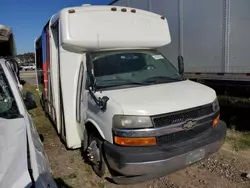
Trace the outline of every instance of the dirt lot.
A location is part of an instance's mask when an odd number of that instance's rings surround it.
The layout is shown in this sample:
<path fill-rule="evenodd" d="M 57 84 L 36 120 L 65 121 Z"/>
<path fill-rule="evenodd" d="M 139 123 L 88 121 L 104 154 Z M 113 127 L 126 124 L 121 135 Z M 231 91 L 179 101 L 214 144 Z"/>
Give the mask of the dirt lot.
<path fill-rule="evenodd" d="M 249 133 L 246 133 L 245 137 L 240 133 L 230 130 L 227 132 L 229 133 L 225 143 L 222 149 L 214 155 L 205 160 L 194 165 L 165 177 L 155 180 L 139 184 L 127 186 L 116 185 L 111 183 L 105 179 L 98 178 L 92 171 L 91 167 L 84 163 L 79 150 L 70 151 L 66 150 L 64 145 L 61 142 L 55 130 L 48 119 L 44 115 L 42 110 L 40 107 L 30 112 L 33 117 L 39 133 L 44 135 L 44 147 L 50 161 L 54 177 L 59 187 L 64 188 L 70 187 L 75 188 L 114 188 L 118 187 L 123 188 L 129 187 L 134 188 L 183 188 L 237 188 L 245 188 L 250 187 L 250 180 L 245 177 L 247 172 L 250 172 L 250 150 L 248 146 L 249 142 L 244 138 L 249 138 Z M 25 88 L 34 92 L 34 87 L 30 85 L 26 85 Z M 108 173 L 106 177 L 110 177 Z"/>

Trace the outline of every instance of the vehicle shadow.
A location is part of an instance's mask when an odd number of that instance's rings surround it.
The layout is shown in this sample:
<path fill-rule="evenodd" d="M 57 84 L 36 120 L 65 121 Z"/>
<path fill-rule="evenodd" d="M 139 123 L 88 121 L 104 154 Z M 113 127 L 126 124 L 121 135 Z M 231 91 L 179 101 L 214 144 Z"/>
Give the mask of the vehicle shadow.
<path fill-rule="evenodd" d="M 54 179 L 58 187 L 59 188 L 74 188 L 68 185 L 60 178 L 55 178 L 57 179 Z"/>
<path fill-rule="evenodd" d="M 226 104 L 222 102 L 220 102 L 221 110 L 221 120 L 225 121 L 226 125 L 227 123 L 228 128 L 231 128 L 238 131 L 245 132 L 250 132 L 249 114 L 250 109 L 250 105 L 247 107 L 237 106 L 238 102 L 236 105 L 228 104 Z"/>

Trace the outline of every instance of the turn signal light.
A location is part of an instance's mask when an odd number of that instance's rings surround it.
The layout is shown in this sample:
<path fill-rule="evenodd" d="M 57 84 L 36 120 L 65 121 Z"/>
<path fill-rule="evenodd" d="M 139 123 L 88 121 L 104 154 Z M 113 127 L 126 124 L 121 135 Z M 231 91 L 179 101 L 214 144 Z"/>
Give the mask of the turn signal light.
<path fill-rule="evenodd" d="M 220 118 L 220 114 L 214 119 L 213 123 L 213 127 L 217 126 L 217 125 L 219 122 Z"/>
<path fill-rule="evenodd" d="M 114 142 L 119 145 L 126 146 L 149 146 L 156 145 L 156 139 L 155 137 L 143 138 L 126 138 L 115 136 L 114 138 Z"/>

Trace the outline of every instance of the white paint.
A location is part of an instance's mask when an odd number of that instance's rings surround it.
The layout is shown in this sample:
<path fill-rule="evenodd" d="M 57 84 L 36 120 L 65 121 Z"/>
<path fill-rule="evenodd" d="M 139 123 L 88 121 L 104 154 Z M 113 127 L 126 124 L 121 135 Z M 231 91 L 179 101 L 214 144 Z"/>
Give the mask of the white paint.
<path fill-rule="evenodd" d="M 125 115 L 156 115 L 161 114 L 178 111 L 212 103 L 216 98 L 215 91 L 203 85 L 190 81 L 182 81 L 178 82 L 170 83 L 138 87 L 126 89 L 103 91 L 101 95 L 106 96 L 115 101 L 120 105 Z"/>
<path fill-rule="evenodd" d="M 136 13 L 131 13 L 131 8 L 126 7 L 127 12 L 122 12 L 121 9 L 125 7 L 115 6 L 118 11 L 111 11 L 111 6 L 86 6 L 82 7 L 76 7 L 66 8 L 60 11 L 60 16 L 62 31 L 61 29 L 62 39 L 62 45 L 64 49 L 77 52 L 81 52 L 93 50 L 117 49 L 136 48 L 155 48 L 167 45 L 171 42 L 170 34 L 167 20 L 162 20 L 160 15 L 139 9 L 136 9 Z M 67 13 L 71 9 L 75 10 L 75 13 Z"/>

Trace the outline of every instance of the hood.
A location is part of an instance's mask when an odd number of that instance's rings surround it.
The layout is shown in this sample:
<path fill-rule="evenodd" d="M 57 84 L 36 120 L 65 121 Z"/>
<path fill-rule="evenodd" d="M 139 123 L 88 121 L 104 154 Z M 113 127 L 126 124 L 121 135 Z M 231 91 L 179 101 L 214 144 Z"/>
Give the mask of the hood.
<path fill-rule="evenodd" d="M 212 103 L 216 98 L 216 94 L 214 90 L 206 86 L 189 80 L 171 83 L 146 86 L 124 89 L 115 90 L 111 90 L 103 92 L 102 94 L 107 96 L 118 103 L 121 107 L 125 115 L 154 115 L 161 114 L 183 110 L 207 104 Z"/>

